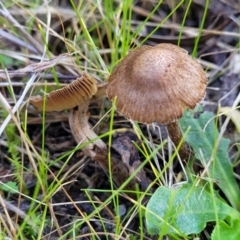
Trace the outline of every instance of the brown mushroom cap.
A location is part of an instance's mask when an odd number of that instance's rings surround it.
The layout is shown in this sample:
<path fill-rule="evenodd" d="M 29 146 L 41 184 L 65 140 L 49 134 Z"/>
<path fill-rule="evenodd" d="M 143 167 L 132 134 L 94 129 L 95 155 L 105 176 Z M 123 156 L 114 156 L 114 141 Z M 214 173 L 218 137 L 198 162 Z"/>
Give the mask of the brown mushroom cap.
<path fill-rule="evenodd" d="M 94 78 L 90 76 L 85 73 L 80 77 L 67 86 L 58 90 L 53 91 L 48 95 L 46 97 L 45 110 L 48 111 L 61 111 L 66 109 L 70 109 L 79 105 L 85 101 L 92 98 L 92 97 L 97 91 L 97 82 Z M 41 110 L 43 109 L 44 101 L 44 97 L 40 96 L 33 96 L 35 97 L 31 97 L 30 102 L 36 107 Z"/>
<path fill-rule="evenodd" d="M 189 56 L 186 50 L 172 44 L 159 44 L 153 47 L 151 46 L 143 46 L 130 52 L 116 67 L 109 78 L 109 84 L 107 88 L 107 94 L 109 99 L 113 101 L 116 96 L 116 107 L 119 112 L 127 118 L 143 123 L 151 123 L 155 121 L 161 124 L 166 124 L 174 121 L 182 117 L 184 110 L 188 108 L 193 109 L 197 103 L 201 101 L 205 95 L 207 82 L 206 75 L 201 65 Z"/>

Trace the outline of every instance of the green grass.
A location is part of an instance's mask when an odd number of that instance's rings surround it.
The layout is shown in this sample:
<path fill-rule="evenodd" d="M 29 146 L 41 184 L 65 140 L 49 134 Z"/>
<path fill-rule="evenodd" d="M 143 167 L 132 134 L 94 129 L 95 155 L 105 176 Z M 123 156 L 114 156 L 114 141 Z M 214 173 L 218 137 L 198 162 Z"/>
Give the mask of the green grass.
<path fill-rule="evenodd" d="M 43 75 L 36 75 L 24 77 L 28 86 L 21 85 L 22 90 L 19 94 L 15 88 L 16 81 L 8 77 L 2 82 L 9 82 L 9 86 L 4 91 L 8 93 L 8 97 L 0 92 L 0 122 L 6 122 L 0 128 L 0 139 L 7 150 L 4 159 L 8 159 L 13 178 L 18 187 L 17 193 L 3 194 L 1 198 L 9 201 L 13 198 L 17 204 L 27 200 L 29 206 L 26 212 L 27 217 L 14 219 L 7 215 L 7 211 L 0 214 L 0 231 L 3 237 L 9 237 L 13 239 L 44 239 L 46 228 L 57 235 L 59 239 L 77 239 L 83 226 L 88 226 L 90 233 L 84 234 L 92 239 L 99 239 L 103 235 L 108 239 L 150 239 L 147 234 L 145 223 L 146 197 L 150 196 L 149 189 L 143 192 L 138 188 L 134 191 L 129 191 L 125 189 L 128 183 L 134 178 L 134 174 L 121 185 L 116 187 L 111 170 L 111 154 L 108 150 L 109 171 L 107 174 L 110 185 L 109 189 L 88 188 L 79 189 L 79 194 L 84 191 L 88 203 L 94 210 L 88 215 L 76 204 L 67 189 L 76 180 L 75 176 L 88 164 L 84 156 L 78 158 L 78 162 L 71 162 L 83 146 L 71 146 L 71 149 L 58 155 L 53 155 L 46 150 L 46 138 L 50 124 L 58 117 L 58 122 L 66 122 L 67 113 L 60 114 L 36 113 L 27 102 L 30 95 L 49 91 L 45 84 L 46 80 Z M 0 51 L 0 62 L 3 69 L 12 65 L 16 68 L 21 68 L 29 64 L 31 59 L 37 62 L 65 53 L 73 54 L 72 57 L 51 68 L 46 72 L 53 73 L 53 82 L 59 85 L 58 73 L 68 74 L 75 78 L 85 71 L 101 81 L 106 80 L 116 64 L 132 49 L 147 43 L 157 43 L 150 38 L 161 30 L 168 28 L 179 13 L 183 11 L 183 17 L 181 22 L 176 24 L 178 34 L 176 44 L 181 45 L 183 36 L 189 31 L 187 24 L 190 9 L 193 1 L 158 1 L 142 20 L 135 20 L 135 26 L 133 16 L 136 10 L 133 0 L 117 1 L 108 0 L 98 1 L 70 1 L 68 8 L 56 7 L 52 1 L 48 7 L 45 2 L 39 1 L 35 2 L 13 1 L 4 1 L 5 9 L 13 19 L 0 16 L 0 24 L 14 36 L 36 49 L 36 53 L 29 53 L 25 47 L 18 49 L 10 46 L 8 52 Z M 166 140 L 162 142 L 158 139 L 150 140 L 144 126 L 133 123 L 129 124 L 127 120 L 119 123 L 114 107 L 105 100 L 100 104 L 101 112 L 91 118 L 100 120 L 94 128 L 99 131 L 99 135 L 110 147 L 114 136 L 118 133 L 128 130 L 135 132 L 141 143 L 136 145 L 142 157 L 143 161 L 137 172 L 147 165 L 151 172 L 153 186 L 170 186 L 185 178 L 173 175 L 172 170 L 177 152 L 171 151 L 171 144 Z M 62 227 L 58 221 L 59 213 L 53 208 L 64 203 L 52 203 L 52 198 L 61 191 L 67 199 L 66 205 L 73 204 L 77 215 L 69 217 L 69 223 Z M 205 4 L 201 20 L 191 52 L 192 56 L 198 57 L 199 45 L 200 38 L 205 29 L 205 23 L 211 1 L 207 0 Z M 38 138 L 41 143 L 39 147 L 29 133 L 32 128 L 30 122 L 33 118 L 38 122 L 41 127 Z M 165 2 L 169 4 L 169 10 L 159 23 L 151 21 L 159 14 L 163 14 L 160 10 Z M 123 198 L 132 204 L 125 216 L 121 217 L 120 206 Z M 139 227 L 137 232 L 131 230 L 130 221 L 138 217 Z M 10 121 L 9 104 L 18 104 L 14 110 L 15 116 Z M 30 193 L 27 188 L 27 183 L 23 179 L 35 182 L 34 190 Z M 164 159 L 163 148 L 169 149 L 170 155 L 169 159 Z M 162 170 L 156 162 L 162 159 L 166 160 Z M 147 36 L 140 37 L 147 27 L 152 27 Z M 102 211 L 108 211 L 110 220 L 102 216 Z M 96 224 L 102 226 L 103 232 L 99 233 L 95 228 Z M 110 196 L 103 200 L 96 197 L 102 194 Z M 108 225 L 113 225 L 113 233 L 108 232 Z M 24 26 L 21 30 L 16 22 Z M 35 84 L 38 80 L 41 84 L 40 87 Z M 4 179 L 0 179 L 0 184 L 4 184 Z"/>

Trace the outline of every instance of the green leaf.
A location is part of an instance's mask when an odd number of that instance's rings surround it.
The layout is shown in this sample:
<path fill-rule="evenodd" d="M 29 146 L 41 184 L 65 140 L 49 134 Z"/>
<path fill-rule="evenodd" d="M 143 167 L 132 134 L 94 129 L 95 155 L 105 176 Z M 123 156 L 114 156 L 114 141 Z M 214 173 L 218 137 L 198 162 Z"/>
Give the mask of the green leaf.
<path fill-rule="evenodd" d="M 180 119 L 179 123 L 184 133 L 190 126 L 191 128 L 187 136 L 186 135 L 186 140 L 193 149 L 197 158 L 201 161 L 204 166 L 207 166 L 209 163 L 209 168 L 207 172 L 210 178 L 214 179 L 219 187 L 224 193 L 233 207 L 240 210 L 240 191 L 237 183 L 233 173 L 233 169 L 228 155 L 229 139 L 222 138 L 217 146 L 217 142 L 219 135 L 218 131 L 213 120 L 214 116 L 212 113 L 208 112 L 201 114 L 198 118 L 194 118 L 193 114 L 191 112 L 187 111 L 182 119 Z"/>
<path fill-rule="evenodd" d="M 8 68 L 13 65 L 16 66 L 20 66 L 23 62 L 21 61 L 8 56 L 6 56 L 2 54 L 0 56 L 0 61 L 1 67 Z"/>
<path fill-rule="evenodd" d="M 163 186 L 158 188 L 151 198 L 147 205 L 146 218 L 147 229 L 150 234 L 161 234 L 162 237 L 167 234 L 174 235 L 180 235 L 199 234 L 205 227 L 207 222 L 219 221 L 224 219 L 228 216 L 235 218 L 239 218 L 240 214 L 239 212 L 208 192 L 204 189 L 200 187 L 195 187 L 189 184 L 185 184 L 177 189 L 170 189 Z"/>
<path fill-rule="evenodd" d="M 213 232 L 212 231 L 211 239 L 214 240 L 224 240 L 228 239 L 235 240 L 239 240 L 240 238 L 240 219 L 233 219 L 230 224 L 230 225 L 224 221 L 220 221 L 216 226 Z"/>
<path fill-rule="evenodd" d="M 0 189 L 9 193 L 15 193 L 19 190 L 17 184 L 14 182 L 10 181 L 5 184 L 0 185 Z"/>

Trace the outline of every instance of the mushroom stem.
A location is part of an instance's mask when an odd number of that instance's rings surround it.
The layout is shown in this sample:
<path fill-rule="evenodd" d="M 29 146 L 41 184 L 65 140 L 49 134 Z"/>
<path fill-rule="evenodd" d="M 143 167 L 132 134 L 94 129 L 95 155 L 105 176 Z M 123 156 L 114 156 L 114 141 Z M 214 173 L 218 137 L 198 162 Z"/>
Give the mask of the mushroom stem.
<path fill-rule="evenodd" d="M 89 101 L 91 100 L 87 100 L 80 105 L 72 109 L 69 116 L 69 122 L 70 128 L 75 140 L 77 143 L 86 144 L 82 149 L 83 153 L 101 164 L 103 168 L 107 171 L 109 171 L 108 157 L 108 153 L 106 144 L 100 139 L 98 139 L 96 134 L 91 128 L 88 122 L 89 115 L 88 111 Z M 118 159 L 111 157 L 111 169 L 113 178 L 119 187 L 129 178 L 129 170 L 126 164 Z M 135 187 L 136 180 L 132 179 L 125 189 L 133 190 Z"/>
<path fill-rule="evenodd" d="M 91 129 L 89 124 L 88 122 L 89 114 L 88 112 L 89 100 L 86 100 L 85 102 L 71 110 L 69 117 L 69 123 L 71 131 L 77 143 L 82 143 L 80 144 L 86 143 L 87 145 L 82 149 L 85 154 L 93 158 L 96 154 L 94 150 L 94 145 L 101 149 L 102 149 L 106 150 L 107 148 L 106 144 L 100 139 L 96 139 L 97 138 L 97 136 L 95 132 Z M 89 142 L 94 139 L 96 138 L 93 143 Z"/>
<path fill-rule="evenodd" d="M 177 148 L 181 141 L 183 137 L 182 134 L 182 132 L 177 121 L 176 121 L 169 123 L 166 125 L 168 130 L 169 135 L 176 148 Z M 187 161 L 190 155 L 190 150 L 189 152 L 188 147 L 186 143 L 187 142 L 183 142 L 178 152 L 181 159 Z"/>

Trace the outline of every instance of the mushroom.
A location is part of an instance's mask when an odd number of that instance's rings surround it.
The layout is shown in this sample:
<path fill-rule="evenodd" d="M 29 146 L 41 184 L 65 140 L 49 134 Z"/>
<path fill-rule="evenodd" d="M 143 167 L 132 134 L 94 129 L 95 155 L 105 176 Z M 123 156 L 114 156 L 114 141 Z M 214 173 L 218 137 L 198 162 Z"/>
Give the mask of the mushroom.
<path fill-rule="evenodd" d="M 91 76 L 86 74 L 87 73 L 83 73 L 81 77 L 77 79 L 70 84 L 63 88 L 53 91 L 46 96 L 45 103 L 45 111 L 62 111 L 66 109 L 70 109 L 75 107 L 81 104 L 87 100 L 92 98 L 94 94 L 96 94 L 98 89 L 97 85 L 97 81 L 92 77 Z M 39 96 L 33 96 L 30 100 L 31 103 L 40 110 L 43 110 L 44 102 L 44 97 L 37 95 Z"/>
<path fill-rule="evenodd" d="M 93 158 L 96 154 L 94 150 L 94 145 L 101 149 L 107 149 L 106 145 L 101 139 L 97 139 L 97 135 L 94 132 L 89 125 L 88 120 L 88 108 L 90 100 L 93 96 L 98 90 L 97 82 L 94 78 L 84 72 L 81 77 L 77 79 L 70 84 L 65 87 L 58 90 L 53 91 L 47 95 L 45 100 L 43 96 L 34 96 L 30 98 L 30 102 L 41 111 L 44 107 L 45 102 L 45 111 L 62 111 L 70 108 L 69 122 L 70 128 L 73 135 L 77 143 L 85 143 L 89 144 L 82 149 L 85 154 Z M 94 143 L 88 143 L 93 140 L 94 138 Z"/>
<path fill-rule="evenodd" d="M 149 124 L 155 122 L 166 125 L 170 136 L 175 146 L 178 146 L 182 138 L 182 133 L 177 121 L 182 116 L 185 109 L 193 109 L 205 96 L 207 81 L 206 75 L 200 64 L 189 56 L 186 50 L 175 45 L 163 43 L 153 47 L 145 45 L 130 52 L 115 68 L 109 79 L 109 84 L 107 87 L 107 96 L 112 101 L 116 96 L 116 105 L 117 111 L 127 118 L 142 123 Z M 179 150 L 180 157 L 187 160 L 189 156 L 189 152 L 186 143 L 183 143 Z"/>

